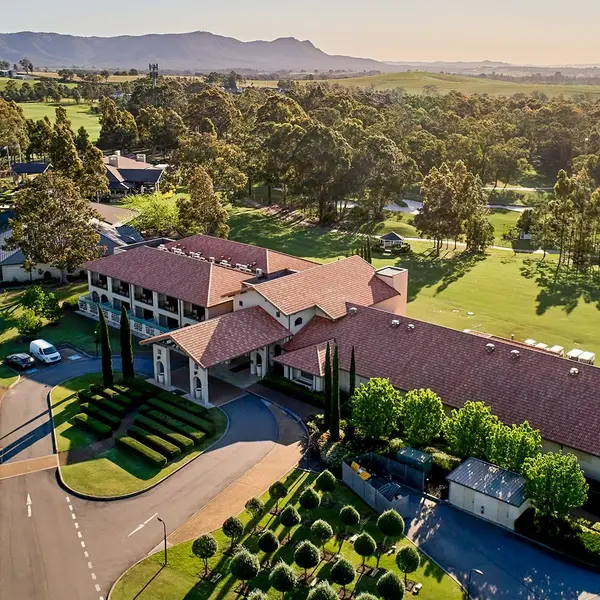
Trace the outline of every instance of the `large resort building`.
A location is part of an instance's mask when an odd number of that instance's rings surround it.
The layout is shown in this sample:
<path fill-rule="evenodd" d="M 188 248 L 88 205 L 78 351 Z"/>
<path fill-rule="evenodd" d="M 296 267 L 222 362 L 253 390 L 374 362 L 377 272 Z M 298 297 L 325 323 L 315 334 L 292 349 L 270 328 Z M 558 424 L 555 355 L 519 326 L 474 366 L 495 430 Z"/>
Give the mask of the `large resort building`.
<path fill-rule="evenodd" d="M 88 272 L 89 293 L 78 301 L 80 312 L 95 319 L 103 309 L 110 325 L 119 326 L 122 304 L 129 309 L 132 332 L 153 350 L 154 382 L 169 389 L 178 388 L 195 401 L 208 405 L 212 386 L 220 379 L 244 387 L 261 379 L 272 369 L 298 384 L 318 392 L 323 390 L 326 343 L 339 346 L 341 389 L 349 390 L 351 353 L 355 352 L 357 385 L 373 377 L 387 378 L 399 391 L 429 387 L 441 397 L 447 408 L 459 408 L 468 400 L 483 400 L 502 421 L 509 424 L 527 421 L 541 432 L 546 449 L 575 452 L 586 474 L 600 480 L 600 370 L 592 366 L 574 362 L 524 344 L 480 334 L 456 331 L 407 317 L 408 271 L 394 266 L 377 270 L 357 255 L 323 265 L 266 249 L 206 236 L 195 236 L 177 241 L 161 240 L 136 244 L 84 265 Z"/>

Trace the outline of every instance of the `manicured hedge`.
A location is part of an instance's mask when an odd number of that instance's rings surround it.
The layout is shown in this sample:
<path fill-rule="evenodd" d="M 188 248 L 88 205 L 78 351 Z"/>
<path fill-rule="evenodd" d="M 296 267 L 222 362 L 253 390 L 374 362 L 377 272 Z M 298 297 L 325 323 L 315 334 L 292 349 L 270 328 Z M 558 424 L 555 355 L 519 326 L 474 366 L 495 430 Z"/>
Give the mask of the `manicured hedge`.
<path fill-rule="evenodd" d="M 112 399 L 119 394 L 119 392 L 109 388 L 105 388 L 100 392 L 100 396 L 101 395 L 108 399 Z"/>
<path fill-rule="evenodd" d="M 92 403 L 84 403 L 80 405 L 82 412 L 92 416 L 109 426 L 114 430 L 119 426 L 121 421 L 120 418 L 106 411 L 101 408 L 96 404 Z"/>
<path fill-rule="evenodd" d="M 132 408 L 133 404 L 133 400 L 128 396 L 120 393 L 113 397 L 112 400 L 114 402 L 120 404 L 128 409 Z"/>
<path fill-rule="evenodd" d="M 140 441 L 128 436 L 123 436 L 116 439 L 116 445 L 128 451 L 130 451 L 146 460 L 149 464 L 158 468 L 163 468 L 167 463 L 167 458 L 163 455 L 142 443 Z"/>
<path fill-rule="evenodd" d="M 209 409 L 194 403 L 178 395 L 168 392 L 162 392 L 158 395 L 158 399 L 184 410 L 194 415 L 205 419 L 209 419 Z"/>
<path fill-rule="evenodd" d="M 129 397 L 136 403 L 140 403 L 141 401 L 145 399 L 145 397 L 143 393 L 134 389 L 129 389 L 125 394 Z"/>
<path fill-rule="evenodd" d="M 151 398 L 147 400 L 147 404 L 194 427 L 210 435 L 214 434 L 214 425 L 203 419 L 192 414 L 186 410 L 181 409 L 156 398 Z"/>
<path fill-rule="evenodd" d="M 128 408 L 117 402 L 111 401 L 113 400 L 103 399 L 105 400 L 101 403 L 99 405 L 102 409 L 112 413 L 121 418 L 128 412 Z"/>
<path fill-rule="evenodd" d="M 198 445 L 205 437 L 205 433 L 170 416 L 156 410 L 150 410 L 145 414 L 151 418 L 169 428 L 185 435 L 193 440 Z"/>
<path fill-rule="evenodd" d="M 194 445 L 194 441 L 188 437 L 171 429 L 147 416 L 138 413 L 134 421 L 135 425 L 140 426 L 148 430 L 161 436 L 180 448 L 184 451 L 188 451 L 192 449 Z"/>
<path fill-rule="evenodd" d="M 81 427 L 90 431 L 100 438 L 107 438 L 112 435 L 112 431 L 111 427 L 89 415 L 84 413 L 78 413 L 71 419 L 71 423 L 75 426 Z"/>
<path fill-rule="evenodd" d="M 270 388 L 276 390 L 320 408 L 324 407 L 324 394 L 320 392 L 314 392 L 285 378 L 269 373 L 266 377 L 262 379 L 261 383 Z"/>
<path fill-rule="evenodd" d="M 77 396 L 80 402 L 89 402 L 93 396 L 94 394 L 91 393 L 89 389 L 85 389 L 78 392 Z"/>
<path fill-rule="evenodd" d="M 102 393 L 104 389 L 104 387 L 98 384 L 93 384 L 89 386 L 89 390 L 92 394 L 97 395 L 102 395 Z"/>
<path fill-rule="evenodd" d="M 173 458 L 181 453 L 181 449 L 174 444 L 144 429 L 137 426 L 133 426 L 128 429 L 128 435 L 138 440 L 162 454 L 170 459 Z"/>

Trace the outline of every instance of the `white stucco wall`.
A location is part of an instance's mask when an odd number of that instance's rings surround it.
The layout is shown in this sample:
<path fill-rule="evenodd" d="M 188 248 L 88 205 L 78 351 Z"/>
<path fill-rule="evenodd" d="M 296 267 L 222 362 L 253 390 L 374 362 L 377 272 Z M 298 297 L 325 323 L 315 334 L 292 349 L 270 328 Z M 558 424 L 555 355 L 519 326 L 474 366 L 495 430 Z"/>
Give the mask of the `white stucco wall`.
<path fill-rule="evenodd" d="M 25 282 L 42 280 L 45 272 L 51 272 L 51 277 L 56 279 L 60 278 L 60 270 L 45 264 L 37 264 L 33 270 L 29 272 L 20 265 L 5 265 L 1 267 L 1 280 L 5 282 Z"/>

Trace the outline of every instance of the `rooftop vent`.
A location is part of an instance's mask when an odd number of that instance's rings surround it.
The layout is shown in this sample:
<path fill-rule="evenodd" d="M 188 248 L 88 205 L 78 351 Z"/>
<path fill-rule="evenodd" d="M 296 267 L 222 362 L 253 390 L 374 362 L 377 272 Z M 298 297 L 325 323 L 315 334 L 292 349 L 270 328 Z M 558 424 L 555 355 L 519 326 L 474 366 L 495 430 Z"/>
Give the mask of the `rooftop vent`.
<path fill-rule="evenodd" d="M 485 349 L 487 353 L 491 353 L 494 352 L 495 348 L 495 345 L 492 343 L 488 343 L 487 345 L 486 343 Z"/>
<path fill-rule="evenodd" d="M 258 277 L 261 277 L 263 274 L 263 270 L 260 268 L 256 268 L 255 272 Z"/>
<path fill-rule="evenodd" d="M 574 367 L 570 369 L 569 374 L 569 375 L 574 377 L 578 375 L 579 373 L 579 369 L 575 367 Z"/>
<path fill-rule="evenodd" d="M 215 261 L 215 257 L 209 257 L 209 261 L 212 263 L 216 262 Z"/>
<path fill-rule="evenodd" d="M 165 251 L 169 251 L 167 247 L 163 244 L 161 244 L 158 246 L 158 250 Z"/>
<path fill-rule="evenodd" d="M 396 328 L 399 327 L 400 323 L 400 321 L 396 319 L 393 319 L 391 325 L 392 323 L 392 327 Z"/>
<path fill-rule="evenodd" d="M 349 314 L 352 316 L 357 314 L 357 308 L 355 307 L 351 307 L 349 310 Z"/>
<path fill-rule="evenodd" d="M 409 331 L 413 331 L 415 329 L 415 325 L 411 323 L 407 325 L 408 332 Z"/>
<path fill-rule="evenodd" d="M 510 355 L 512 360 L 517 360 L 520 356 L 520 354 L 519 350 L 512 350 L 510 353 Z"/>

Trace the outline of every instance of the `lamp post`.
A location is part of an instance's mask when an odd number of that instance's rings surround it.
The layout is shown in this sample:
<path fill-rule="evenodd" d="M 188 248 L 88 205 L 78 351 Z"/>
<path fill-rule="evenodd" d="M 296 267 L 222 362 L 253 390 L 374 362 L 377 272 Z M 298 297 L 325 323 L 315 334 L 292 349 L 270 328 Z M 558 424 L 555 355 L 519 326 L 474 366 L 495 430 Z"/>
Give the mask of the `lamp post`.
<path fill-rule="evenodd" d="M 164 520 L 159 516 L 157 514 L 157 520 L 162 523 L 163 527 L 164 545 L 164 564 L 166 567 L 168 563 L 167 550 L 167 539 L 166 524 Z"/>
<path fill-rule="evenodd" d="M 483 575 L 483 572 L 480 570 L 475 568 L 471 568 L 469 572 L 468 585 L 467 590 L 468 600 L 471 600 L 471 589 L 472 577 L 473 573 L 475 573 L 479 575 Z"/>
<path fill-rule="evenodd" d="M 95 340 L 95 355 L 97 359 L 99 354 L 98 352 L 99 336 L 99 326 L 98 324 L 95 328 L 94 332 Z"/>

